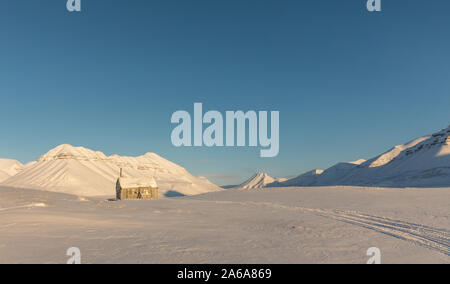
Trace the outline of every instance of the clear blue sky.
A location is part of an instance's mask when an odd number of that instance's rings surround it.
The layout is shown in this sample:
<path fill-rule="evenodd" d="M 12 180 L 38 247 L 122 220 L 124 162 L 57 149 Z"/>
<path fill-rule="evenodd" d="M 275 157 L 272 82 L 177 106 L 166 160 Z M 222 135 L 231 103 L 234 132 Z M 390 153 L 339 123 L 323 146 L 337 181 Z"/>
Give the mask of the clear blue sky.
<path fill-rule="evenodd" d="M 2 0 L 0 12 L 0 157 L 14 158 L 24 162 L 34 160 L 58 144 L 67 143 L 83 146 L 110 154 L 133 155 L 154 152 L 184 166 L 193 174 L 206 176 L 220 184 L 233 184 L 241 181 L 256 171 L 264 171 L 276 176 L 290 176 L 315 168 L 326 168 L 337 162 L 371 157 L 399 144 L 448 126 L 450 105 L 450 0 L 383 0 L 383 13 L 367 13 L 364 0 L 104 0 L 82 0 L 83 13 L 66 12 L 66 0 Z M 259 159 L 259 148 L 174 148 L 170 141 L 170 115 L 181 108 L 192 112 L 193 102 L 204 102 L 204 109 L 225 110 L 280 110 L 280 155 L 273 159 Z"/>

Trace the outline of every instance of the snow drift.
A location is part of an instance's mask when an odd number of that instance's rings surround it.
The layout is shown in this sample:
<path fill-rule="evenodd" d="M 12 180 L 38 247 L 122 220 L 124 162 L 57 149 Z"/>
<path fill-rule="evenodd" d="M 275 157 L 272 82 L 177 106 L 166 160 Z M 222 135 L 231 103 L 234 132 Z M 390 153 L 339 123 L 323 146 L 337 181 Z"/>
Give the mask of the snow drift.
<path fill-rule="evenodd" d="M 151 152 L 139 157 L 124 157 L 116 155 L 107 156 L 103 153 L 80 147 L 75 147 L 65 144 L 57 147 L 41 157 L 36 163 L 29 164 L 19 173 L 2 182 L 1 186 L 47 190 L 83 196 L 114 196 L 116 182 L 122 167 L 124 176 L 133 177 L 154 177 L 158 184 L 160 196 L 169 196 L 192 195 L 221 190 L 221 189 L 204 178 L 193 176 L 180 166 L 165 159 Z"/>

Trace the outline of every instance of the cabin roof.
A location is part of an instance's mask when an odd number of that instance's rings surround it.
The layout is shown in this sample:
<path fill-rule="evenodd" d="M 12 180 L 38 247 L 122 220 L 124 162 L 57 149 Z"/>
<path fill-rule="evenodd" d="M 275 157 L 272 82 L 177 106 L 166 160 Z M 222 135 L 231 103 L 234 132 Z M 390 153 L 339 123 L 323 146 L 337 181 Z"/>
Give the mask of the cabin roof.
<path fill-rule="evenodd" d="M 154 178 L 152 177 L 121 177 L 118 179 L 118 183 L 120 187 L 120 188 L 124 189 L 129 188 L 133 188 L 148 187 L 157 188 L 157 184 Z"/>

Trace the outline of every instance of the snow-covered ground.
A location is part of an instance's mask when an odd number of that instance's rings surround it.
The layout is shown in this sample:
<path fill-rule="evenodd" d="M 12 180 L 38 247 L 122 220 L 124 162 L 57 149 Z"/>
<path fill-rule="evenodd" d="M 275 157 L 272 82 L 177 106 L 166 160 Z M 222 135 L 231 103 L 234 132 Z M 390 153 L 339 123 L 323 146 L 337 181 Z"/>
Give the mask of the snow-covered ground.
<path fill-rule="evenodd" d="M 450 263 L 450 216 L 449 211 L 450 189 L 446 188 L 413 189 L 340 187 L 290 188 L 263 189 L 254 191 L 228 190 L 194 196 L 148 201 L 109 201 L 105 198 L 92 197 L 88 199 L 60 193 L 22 189 L 0 188 L 0 263 L 65 263 L 69 257 L 65 254 L 69 247 L 79 247 L 82 263 L 366 263 L 369 257 L 365 255 L 368 248 L 377 247 L 381 250 L 383 263 Z"/>

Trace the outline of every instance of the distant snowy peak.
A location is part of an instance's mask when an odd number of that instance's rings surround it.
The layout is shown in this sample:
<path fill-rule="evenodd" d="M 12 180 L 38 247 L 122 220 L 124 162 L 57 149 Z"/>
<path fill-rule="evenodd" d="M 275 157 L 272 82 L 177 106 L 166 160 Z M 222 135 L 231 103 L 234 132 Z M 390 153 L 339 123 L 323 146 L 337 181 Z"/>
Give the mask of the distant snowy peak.
<path fill-rule="evenodd" d="M 17 174 L 23 170 L 24 166 L 19 162 L 15 160 L 9 159 L 0 159 L 0 182 L 1 182 Z"/>
<path fill-rule="evenodd" d="M 258 189 L 263 188 L 272 183 L 284 181 L 286 179 L 278 178 L 274 178 L 265 173 L 257 173 L 248 180 L 242 184 L 236 187 L 238 188 L 247 190 L 254 189 Z"/>
<path fill-rule="evenodd" d="M 415 171 L 436 170 L 438 169 L 446 171 L 450 171 L 450 129 L 448 128 L 434 134 L 417 144 L 402 151 L 391 163 L 387 165 L 387 168 L 392 169 L 401 169 L 404 171 Z"/>
<path fill-rule="evenodd" d="M 291 179 L 289 179 L 279 183 L 275 183 L 268 186 L 310 186 L 314 185 L 317 181 L 318 177 L 323 174 L 324 171 L 319 169 L 314 169 L 314 170 L 301 174 L 298 176 Z"/>
<path fill-rule="evenodd" d="M 71 145 L 67 144 L 63 144 L 51 150 L 39 158 L 37 162 L 42 162 L 56 160 L 65 160 L 63 159 L 72 160 L 86 160 L 84 161 L 90 160 L 92 161 L 107 160 L 107 158 L 102 152 L 98 152 L 82 147 L 75 147 Z"/>
<path fill-rule="evenodd" d="M 313 177 L 320 175 L 325 171 L 320 169 L 315 169 L 310 171 L 309 171 L 305 173 L 301 174 L 293 179 L 296 179 L 301 178 L 308 177 L 312 176 Z"/>
<path fill-rule="evenodd" d="M 367 161 L 362 159 L 357 161 L 349 162 L 345 162 L 339 163 L 331 167 L 326 170 L 315 170 L 307 172 L 296 177 L 288 180 L 280 184 L 280 186 L 310 186 L 327 185 L 331 184 L 336 180 L 343 178 L 350 170 L 359 166 Z"/>
<path fill-rule="evenodd" d="M 429 136 L 425 136 L 427 137 L 422 137 L 414 140 L 408 143 L 402 145 L 398 145 L 393 148 L 387 152 L 368 161 L 362 164 L 362 165 L 366 167 L 373 168 L 383 166 L 389 163 L 399 156 L 404 150 L 411 148 L 424 141 L 425 141 L 431 137 Z"/>
<path fill-rule="evenodd" d="M 360 165 L 366 162 L 366 160 L 364 159 L 360 159 L 356 161 L 348 162 L 351 164 Z"/>
<path fill-rule="evenodd" d="M 315 169 L 313 170 L 308 172 L 302 175 L 307 176 L 309 176 L 307 175 L 312 176 L 320 175 L 325 171 L 320 169 L 319 169 Z"/>
<path fill-rule="evenodd" d="M 134 157 L 124 156 L 120 156 L 116 154 L 107 157 L 103 152 L 95 151 L 82 147 L 77 147 L 67 144 L 62 144 L 51 150 L 39 158 L 37 162 L 40 163 L 49 161 L 64 160 L 68 160 L 87 161 L 96 162 L 100 161 L 114 164 L 118 167 L 127 168 L 134 168 L 140 170 L 154 170 L 164 168 L 168 172 L 182 172 L 186 171 L 184 168 L 161 157 L 154 153 L 146 153 L 145 155 Z"/>
<path fill-rule="evenodd" d="M 404 152 L 404 156 L 408 157 L 431 149 L 435 149 L 436 157 L 444 156 L 450 154 L 450 127 L 439 132 L 434 134 L 429 138 L 414 146 L 409 148 Z"/>
<path fill-rule="evenodd" d="M 421 137 L 403 145 L 399 145 L 387 152 L 363 164 L 365 166 L 370 168 L 379 167 L 394 163 L 394 165 L 398 161 L 418 156 L 422 156 L 421 159 L 428 159 L 428 160 L 436 158 L 440 156 L 445 156 L 450 154 L 450 146 L 449 148 L 450 140 L 450 127 L 429 136 Z M 416 166 L 423 167 L 427 165 L 418 165 Z"/>
<path fill-rule="evenodd" d="M 23 170 L 23 164 L 18 161 L 10 159 L 0 159 L 0 170 L 12 176 L 18 173 Z"/>

